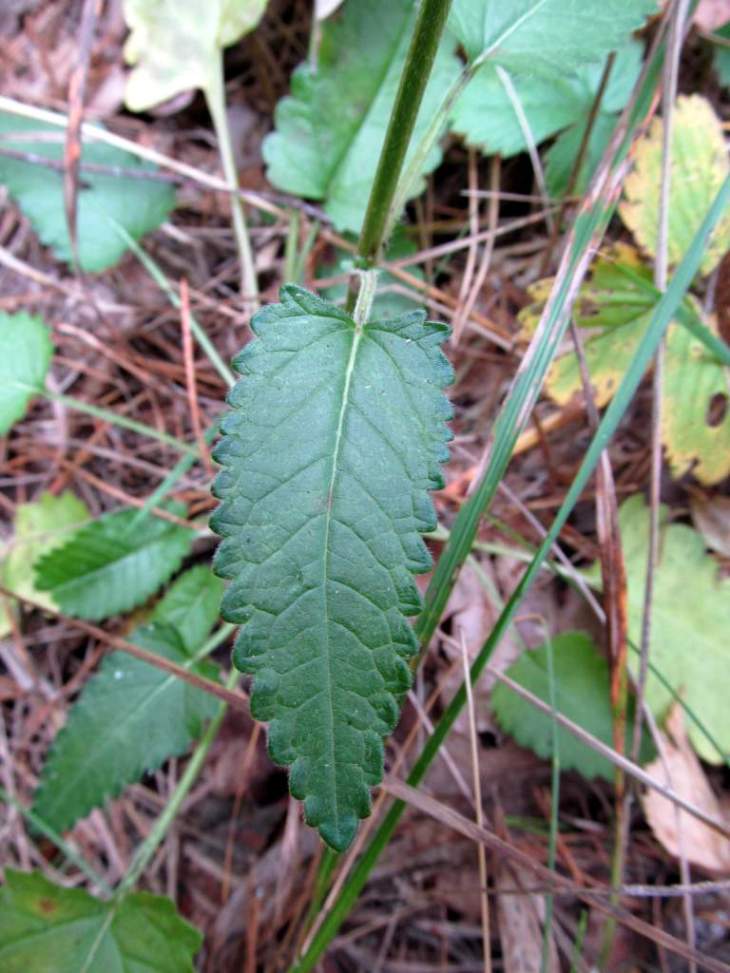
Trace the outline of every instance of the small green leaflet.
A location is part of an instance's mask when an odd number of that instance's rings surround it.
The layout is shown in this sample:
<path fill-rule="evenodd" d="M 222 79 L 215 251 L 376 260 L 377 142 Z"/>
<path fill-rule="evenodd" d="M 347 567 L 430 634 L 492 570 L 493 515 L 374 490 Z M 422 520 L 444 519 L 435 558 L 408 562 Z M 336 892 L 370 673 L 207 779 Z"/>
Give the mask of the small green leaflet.
<path fill-rule="evenodd" d="M 730 628 L 730 581 L 721 577 L 716 561 L 706 553 L 702 536 L 686 525 L 666 523 L 666 508 L 661 509 L 660 559 L 654 575 L 650 661 L 672 688 L 700 718 L 727 759 L 730 755 L 730 722 L 727 716 L 730 670 L 728 663 L 728 632 Z M 619 517 L 628 581 L 629 633 L 635 644 L 640 644 L 649 528 L 649 512 L 643 498 L 639 495 L 627 499 L 620 508 Z M 656 717 L 663 720 L 672 701 L 672 694 L 650 669 L 645 699 Z M 700 756 L 711 763 L 721 763 L 722 757 L 694 720 L 687 719 L 686 724 L 690 740 Z M 638 659 L 631 653 L 630 662 L 635 669 Z"/>
<path fill-rule="evenodd" d="M 42 558 L 36 565 L 36 586 L 43 591 L 48 591 L 64 613 L 95 620 L 127 611 L 143 602 L 154 593 L 174 574 L 189 551 L 193 538 L 192 530 L 153 516 L 136 525 L 137 510 L 122 510 L 105 515 L 82 529 L 65 544 Z M 184 508 L 170 504 L 171 513 L 184 514 Z"/>
<path fill-rule="evenodd" d="M 5 886 L 0 889 L 0 969 L 5 973 L 107 973 L 123 970 L 144 973 L 194 973 L 193 958 L 202 945 L 202 934 L 180 917 L 170 899 L 143 892 L 137 892 L 109 902 L 100 901 L 81 889 L 62 888 L 52 883 L 39 873 L 27 873 L 5 869 Z"/>
<path fill-rule="evenodd" d="M 120 651 L 105 656 L 98 673 L 89 680 L 70 712 L 66 725 L 60 730 L 48 755 L 34 801 L 33 810 L 44 822 L 61 833 L 148 772 L 156 770 L 167 758 L 185 753 L 217 709 L 217 701 L 207 693 L 148 663 Z M 188 668 L 205 678 L 216 679 L 217 668 L 210 663 L 200 662 L 195 664 L 178 631 L 170 625 L 158 622 L 137 629 L 130 639 L 135 644 Z"/>
<path fill-rule="evenodd" d="M 64 543 L 69 534 L 90 518 L 89 512 L 85 504 L 69 491 L 58 496 L 45 492 L 35 501 L 18 505 L 15 518 L 14 535 L 5 549 L 0 571 L 3 585 L 14 592 L 52 609 L 58 607 L 47 594 L 38 591 L 35 587 L 34 564 L 43 556 Z M 0 603 L 0 638 L 10 630 L 10 619 Z"/>
<path fill-rule="evenodd" d="M 157 605 L 152 613 L 151 620 L 173 626 L 177 631 L 187 651 L 193 653 L 198 651 L 218 617 L 224 588 L 223 582 L 213 574 L 206 565 L 198 565 L 188 570 L 177 579 Z"/>
<path fill-rule="evenodd" d="M 213 568 L 231 582 L 223 601 L 223 616 L 242 627 L 233 655 L 238 668 L 255 674 L 251 709 L 256 718 L 269 722 L 269 750 L 275 762 L 289 766 L 291 793 L 304 802 L 306 818 L 333 848 L 346 849 L 370 806 L 369 789 L 383 778 L 383 740 L 397 722 L 400 698 L 410 684 L 409 660 L 418 646 L 406 617 L 419 611 L 420 598 L 411 573 L 428 570 L 431 561 L 420 533 L 434 528 L 435 516 L 428 492 L 443 483 L 439 464 L 447 459 L 449 405 L 441 390 L 452 380 L 451 368 L 439 349 L 449 330 L 418 311 L 358 326 L 342 310 L 293 285 L 282 288 L 282 304 L 267 307 L 253 318 L 254 339 L 233 363 L 243 377 L 229 395 L 231 411 L 222 422 L 224 437 L 214 453 L 223 467 L 214 490 L 223 502 L 210 523 L 222 537 Z"/>
<path fill-rule="evenodd" d="M 53 347 L 49 329 L 40 318 L 21 312 L 11 315 L 0 312 L 0 436 L 5 436 L 13 424 L 24 415 L 31 399 L 43 389 L 53 353 Z"/>
<path fill-rule="evenodd" d="M 413 0 L 348 0 L 340 14 L 323 24 L 317 69 L 302 63 L 291 78 L 292 94 L 278 103 L 275 115 L 275 132 L 265 140 L 263 150 L 269 180 L 281 190 L 324 202 L 325 210 L 339 229 L 359 232 L 388 122 L 416 16 Z M 437 54 L 415 127 L 406 164 L 450 85 L 459 75 L 460 65 L 454 54 L 454 38 L 445 38 Z M 422 174 L 430 173 L 441 160 L 440 150 L 436 147 L 427 157 Z M 423 180 L 412 188 L 413 196 L 422 190 Z"/>
<path fill-rule="evenodd" d="M 571 141 L 577 141 L 570 162 L 575 157 L 585 123 L 589 115 L 603 72 L 603 60 L 555 74 L 515 74 L 511 79 L 534 143 L 538 144 L 562 129 L 567 129 L 563 137 L 573 136 Z M 470 143 L 489 153 L 499 153 L 506 157 L 526 150 L 528 142 L 517 112 L 497 71 L 496 64 L 490 59 L 474 76 L 457 102 L 452 115 L 452 128 Z M 625 42 L 618 52 L 597 120 L 598 134 L 602 134 L 609 123 L 609 136 L 616 121 L 613 115 L 625 105 L 639 73 L 643 47 L 636 41 Z"/>
<path fill-rule="evenodd" d="M 470 62 L 481 56 L 488 56 L 490 60 L 514 71 L 557 77 L 581 65 L 601 60 L 612 50 L 619 48 L 631 33 L 642 26 L 648 16 L 657 10 L 656 0 L 530 0 L 454 0 L 449 22 L 449 26 L 465 49 Z"/>
<path fill-rule="evenodd" d="M 148 179 L 125 176 L 123 172 L 95 172 L 82 169 L 85 163 L 133 171 L 136 176 L 157 171 L 155 167 L 121 150 L 101 143 L 85 141 L 82 152 L 77 217 L 79 261 L 82 270 L 96 273 L 112 266 L 125 254 L 126 247 L 114 225 L 120 223 L 135 240 L 160 226 L 175 206 L 175 192 L 169 184 Z M 62 172 L 32 162 L 0 156 L 0 179 L 33 226 L 41 241 L 52 248 L 57 257 L 69 263 L 73 258 L 64 209 Z M 3 148 L 60 162 L 63 158 L 64 129 L 0 111 L 0 132 Z M 29 140 L 29 136 L 38 133 L 38 140 Z M 19 135 L 17 142 L 7 136 Z"/>
<path fill-rule="evenodd" d="M 552 641 L 555 699 L 557 711 L 608 745 L 612 745 L 612 714 L 610 696 L 610 677 L 607 663 L 590 636 L 583 632 L 576 631 L 559 634 Z M 503 730 L 545 759 L 553 755 L 552 719 L 504 684 L 498 683 L 492 692 L 492 704 L 496 718 Z M 565 728 L 558 725 L 557 738 L 561 770 L 575 769 L 588 779 L 599 777 L 611 781 L 615 778 L 612 764 Z M 506 675 L 546 703 L 551 703 L 547 643 L 525 652 L 507 671 Z M 642 746 L 641 761 L 651 759 L 654 750 L 647 739 Z M 626 725 L 632 727 L 633 704 Z"/>

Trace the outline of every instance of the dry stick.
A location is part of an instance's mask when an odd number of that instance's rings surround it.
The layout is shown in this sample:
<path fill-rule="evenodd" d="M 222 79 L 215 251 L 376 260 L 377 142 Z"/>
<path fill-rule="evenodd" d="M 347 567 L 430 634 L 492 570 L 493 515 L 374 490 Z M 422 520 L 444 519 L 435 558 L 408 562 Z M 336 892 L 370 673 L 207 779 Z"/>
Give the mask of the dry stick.
<path fill-rule="evenodd" d="M 214 472 L 207 444 L 202 429 L 198 399 L 191 329 L 191 320 L 188 284 L 186 278 L 180 278 L 180 301 L 182 344 L 186 382 L 190 411 L 191 424 L 206 471 L 210 478 L 214 477 Z"/>
<path fill-rule="evenodd" d="M 680 940 L 642 920 L 636 918 L 626 910 L 603 902 L 595 890 L 577 888 L 568 880 L 537 862 L 529 855 L 476 824 L 456 811 L 402 781 L 389 776 L 383 783 L 383 790 L 399 800 L 409 804 L 471 840 L 481 842 L 498 854 L 512 859 L 531 871 L 554 890 L 553 894 L 568 891 L 639 934 L 684 958 L 697 960 L 703 964 L 703 968 L 714 973 L 730 973 L 730 966 L 720 961 L 697 953 Z"/>
<path fill-rule="evenodd" d="M 31 608 L 65 621 L 92 637 L 116 650 L 122 651 L 161 670 L 177 677 L 191 685 L 216 697 L 238 709 L 249 713 L 249 698 L 240 691 L 232 691 L 217 683 L 196 674 L 164 657 L 151 652 L 120 637 L 106 632 L 102 629 L 85 621 L 67 616 L 33 600 L 18 594 L 0 585 L 0 594 L 18 601 Z"/>
<path fill-rule="evenodd" d="M 481 262 L 467 299 L 463 307 L 453 319 L 453 345 L 458 344 L 465 323 L 471 316 L 474 306 L 484 284 L 491 263 L 499 211 L 499 198 L 498 191 L 500 182 L 501 162 L 499 155 L 494 155 L 490 161 L 490 186 L 493 194 L 489 198 L 488 216 L 489 220 L 489 229 L 493 233 L 486 240 Z"/>
<path fill-rule="evenodd" d="M 463 312 L 463 305 L 470 290 L 476 266 L 477 250 L 476 238 L 479 232 L 478 162 L 476 151 L 469 146 L 468 153 L 468 172 L 469 194 L 468 198 L 469 220 L 469 245 L 466 263 L 459 291 L 457 310 L 452 323 L 453 330 L 451 340 L 455 346 L 458 342 L 466 316 Z"/>
<path fill-rule="evenodd" d="M 473 782 L 476 823 L 480 830 L 484 827 L 475 712 L 470 666 L 465 637 L 462 629 L 460 639 L 467 699 L 471 756 L 473 771 Z M 491 973 L 491 941 L 489 907 L 487 895 L 488 877 L 485 850 L 483 843 L 479 842 L 477 846 L 481 912 L 484 968 L 485 973 Z"/>
<path fill-rule="evenodd" d="M 70 110 L 64 148 L 64 163 L 63 194 L 65 213 L 74 267 L 78 270 L 79 264 L 77 229 L 77 211 L 79 180 L 79 165 L 82 150 L 80 134 L 83 117 L 84 99 L 92 46 L 98 18 L 101 12 L 102 0 L 84 0 L 79 30 L 75 64 L 70 76 L 68 93 Z"/>
<path fill-rule="evenodd" d="M 598 88 L 592 104 L 586 125 L 576 157 L 570 174 L 569 181 L 556 218 L 547 247 L 544 251 L 540 266 L 539 275 L 543 277 L 546 272 L 559 235 L 565 211 L 573 195 L 575 188 L 587 151 L 590 139 L 615 60 L 615 52 L 611 52 L 607 58 Z"/>
<path fill-rule="evenodd" d="M 646 688 L 651 640 L 651 629 L 655 571 L 659 560 L 660 500 L 662 461 L 662 403 L 665 337 L 656 351 L 652 384 L 652 418 L 649 539 L 642 617 L 640 652 L 640 666 L 637 693 L 638 702 L 644 701 Z M 659 217 L 657 232 L 657 249 L 654 268 L 654 282 L 657 290 L 663 293 L 667 288 L 668 266 L 669 213 L 671 181 L 673 106 L 678 84 L 678 71 L 689 0 L 677 0 L 672 16 L 666 61 L 664 67 L 662 165 L 660 182 Z M 676 805 L 673 810 L 677 832 L 681 879 L 684 885 L 691 885 L 691 873 L 685 850 L 681 815 Z M 683 896 L 687 942 L 692 949 L 695 945 L 694 912 L 691 896 Z M 641 707 L 637 706 L 633 730 L 631 754 L 635 761 L 640 748 L 641 730 Z M 625 798 L 626 841 L 627 841 L 632 794 L 629 790 Z M 665 771 L 671 784 L 671 775 L 665 759 Z M 696 964 L 691 960 L 690 973 L 696 973 Z M 618 875 L 614 884 L 620 884 L 622 876 Z"/>

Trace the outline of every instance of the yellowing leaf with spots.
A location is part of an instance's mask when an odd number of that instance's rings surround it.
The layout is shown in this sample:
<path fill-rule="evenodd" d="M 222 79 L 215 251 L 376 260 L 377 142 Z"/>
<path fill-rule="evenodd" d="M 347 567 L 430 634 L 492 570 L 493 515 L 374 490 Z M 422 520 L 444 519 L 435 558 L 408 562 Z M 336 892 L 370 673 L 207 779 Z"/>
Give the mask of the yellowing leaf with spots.
<path fill-rule="evenodd" d="M 677 264 L 686 252 L 730 168 L 721 123 L 707 100 L 698 95 L 678 97 L 674 110 L 671 147 L 671 179 L 668 212 L 668 255 L 671 264 Z M 647 134 L 636 146 L 635 168 L 626 180 L 620 215 L 640 246 L 652 257 L 656 256 L 659 219 L 659 204 L 663 147 L 663 119 L 655 118 Z M 730 212 L 715 229 L 700 266 L 703 274 L 708 274 L 730 247 Z"/>
<path fill-rule="evenodd" d="M 663 397 L 662 441 L 674 476 L 679 477 L 690 471 L 701 483 L 714 484 L 730 474 L 730 411 L 728 407 L 728 370 L 688 328 L 673 322 L 668 329 Z M 581 289 L 574 310 L 576 323 L 583 329 L 583 347 L 596 403 L 600 408 L 609 402 L 628 367 L 647 328 L 657 299 L 649 268 L 642 264 L 635 249 L 618 244 L 597 261 L 590 279 Z M 582 394 L 582 383 L 577 358 L 570 345 L 551 367 L 546 378 L 546 392 L 560 405 L 566 404 L 573 396 Z M 524 334 L 532 333 L 549 290 L 545 281 L 539 281 L 530 291 L 533 303 L 523 310 L 520 316 Z M 682 319 L 717 336 L 717 328 L 713 319 L 704 316 L 697 302 L 689 297 L 682 306 Z"/>

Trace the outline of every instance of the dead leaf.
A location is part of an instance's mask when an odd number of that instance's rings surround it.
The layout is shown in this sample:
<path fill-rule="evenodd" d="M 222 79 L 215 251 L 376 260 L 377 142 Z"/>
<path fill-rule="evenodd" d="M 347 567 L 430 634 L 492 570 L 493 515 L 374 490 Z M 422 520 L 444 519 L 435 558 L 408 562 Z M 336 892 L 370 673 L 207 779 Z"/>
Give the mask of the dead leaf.
<path fill-rule="evenodd" d="M 499 931 L 505 973 L 540 973 L 542 968 L 544 897 L 527 893 L 523 895 L 511 893 L 496 896 Z M 504 887 L 510 889 L 533 886 L 535 882 L 534 876 L 513 863 L 497 862 L 495 874 L 496 888 Z M 550 936 L 548 969 L 552 973 L 560 969 L 554 939 Z"/>
<path fill-rule="evenodd" d="M 656 838 L 671 855 L 679 858 L 681 849 L 689 861 L 712 872 L 727 873 L 730 869 L 730 841 L 691 815 L 677 809 L 673 802 L 653 790 L 644 795 L 642 800 L 646 816 Z M 666 724 L 669 736 L 661 735 L 664 745 L 664 760 L 661 756 L 644 768 L 648 773 L 719 820 L 730 820 L 712 790 L 703 769 L 688 740 L 684 727 L 682 708 L 676 704 L 670 711 Z"/>

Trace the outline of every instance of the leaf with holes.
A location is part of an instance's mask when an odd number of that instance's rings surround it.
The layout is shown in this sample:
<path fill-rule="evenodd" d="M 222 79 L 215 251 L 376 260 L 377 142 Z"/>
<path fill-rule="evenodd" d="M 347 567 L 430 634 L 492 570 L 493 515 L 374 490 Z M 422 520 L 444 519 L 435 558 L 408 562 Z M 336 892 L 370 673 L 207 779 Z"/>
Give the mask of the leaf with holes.
<path fill-rule="evenodd" d="M 83 890 L 58 887 L 38 872 L 26 873 L 5 869 L 5 884 L 0 890 L 0 966 L 4 973 L 80 973 L 108 973 L 122 970 L 143 973 L 194 973 L 193 958 L 202 945 L 202 934 L 180 917 L 170 899 L 145 892 L 138 892 L 104 902 L 93 897 Z"/>
<path fill-rule="evenodd" d="M 442 483 L 439 463 L 445 460 L 449 405 L 441 390 L 451 381 L 451 369 L 440 350 L 449 328 L 425 321 L 423 311 L 358 325 L 345 313 L 297 286 L 282 289 L 282 303 L 260 311 L 252 323 L 257 338 L 234 361 L 243 377 L 228 397 L 232 410 L 223 421 L 224 436 L 214 455 L 223 466 L 215 490 L 223 502 L 210 524 L 223 537 L 213 568 L 231 582 L 223 600 L 223 616 L 243 626 L 233 654 L 236 666 L 255 675 L 251 709 L 256 718 L 270 722 L 269 749 L 274 761 L 291 767 L 290 784 L 293 795 L 304 802 L 307 819 L 335 849 L 346 849 L 370 806 L 369 789 L 382 779 L 384 738 L 397 722 L 400 698 L 410 684 L 409 660 L 418 646 L 406 616 L 419 612 L 420 598 L 411 573 L 428 570 L 431 561 L 420 533 L 434 528 L 435 516 L 428 492 Z"/>
<path fill-rule="evenodd" d="M 41 319 L 21 312 L 11 315 L 0 313 L 0 436 L 5 436 L 15 421 L 23 417 L 32 398 L 43 390 L 53 351 L 49 329 Z"/>
<path fill-rule="evenodd" d="M 48 493 L 42 494 L 36 501 L 18 505 L 16 510 L 14 535 L 7 547 L 0 572 L 4 586 L 19 595 L 40 603 L 51 609 L 58 608 L 48 594 L 38 591 L 35 586 L 34 564 L 45 554 L 62 545 L 71 533 L 89 519 L 89 512 L 85 504 L 69 491 L 58 496 Z M 0 604 L 0 638 L 10 630 L 10 619 Z"/>
<path fill-rule="evenodd" d="M 557 711 L 606 744 L 612 746 L 612 714 L 608 665 L 591 638 L 585 632 L 564 632 L 552 640 L 555 699 Z M 539 710 L 504 684 L 498 683 L 492 692 L 492 704 L 496 718 L 503 730 L 545 759 L 553 755 L 553 730 L 551 716 Z M 557 726 L 557 741 L 561 768 L 578 770 L 585 778 L 601 777 L 612 782 L 614 776 L 613 765 L 565 728 Z M 506 675 L 546 703 L 550 703 L 548 646 L 544 644 L 535 649 L 527 651 L 507 670 Z M 650 759 L 653 751 L 646 741 L 641 759 Z M 627 726 L 632 727 L 631 715 Z"/>
<path fill-rule="evenodd" d="M 727 759 L 730 755 L 730 722 L 727 717 L 728 694 L 730 689 L 727 634 L 730 629 L 730 581 L 721 578 L 716 561 L 706 553 L 704 539 L 686 524 L 667 524 L 666 509 L 662 508 L 659 562 L 654 573 L 650 659 L 673 690 L 697 713 Z M 629 632 L 636 645 L 640 643 L 649 530 L 649 511 L 642 496 L 636 495 L 624 502 L 619 511 L 628 585 Z M 649 670 L 645 699 L 656 716 L 663 720 L 672 702 L 672 696 L 662 680 Z M 720 763 L 722 758 L 696 723 L 687 719 L 689 737 L 700 756 L 709 762 Z M 629 660 L 635 669 L 638 661 L 632 656 Z"/>
<path fill-rule="evenodd" d="M 143 602 L 154 593 L 174 574 L 189 551 L 194 535 L 192 530 L 151 515 L 137 524 L 138 510 L 121 510 L 104 516 L 83 528 L 65 544 L 42 558 L 36 565 L 36 585 L 39 590 L 47 591 L 63 612 L 87 619 L 96 620 L 127 611 Z M 170 505 L 170 512 L 185 513 L 179 505 Z"/>
<path fill-rule="evenodd" d="M 175 190 L 168 184 L 140 177 L 156 173 L 156 167 L 120 149 L 102 143 L 86 141 L 83 146 L 80 163 L 110 167 L 109 173 L 81 169 L 77 216 L 78 253 L 81 270 L 97 272 L 112 266 L 120 260 L 127 248 L 116 228 L 119 223 L 135 240 L 160 226 L 175 206 Z M 63 201 L 63 173 L 28 161 L 0 156 L 0 179 L 27 218 L 43 243 L 51 248 L 58 258 L 70 263 L 73 258 Z M 62 162 L 64 129 L 0 111 L 0 135 L 3 149 L 37 156 L 58 163 Z"/>
<path fill-rule="evenodd" d="M 356 232 L 360 230 L 384 135 L 393 105 L 415 19 L 415 7 L 411 0 L 375 0 L 369 3 L 348 3 L 339 17 L 322 24 L 322 37 L 316 70 L 310 64 L 299 65 L 292 77 L 292 94 L 278 103 L 275 115 L 275 132 L 266 138 L 263 148 L 270 182 L 285 191 L 324 202 L 324 208 L 339 229 Z M 459 61 L 453 56 L 454 42 L 447 36 L 439 48 L 423 98 L 406 163 L 440 103 L 444 92 L 459 73 Z M 423 167 L 423 174 L 431 172 L 441 159 L 437 148 L 430 153 Z M 421 191 L 423 182 L 413 187 L 413 195 Z"/>
<path fill-rule="evenodd" d="M 64 831 L 148 772 L 157 770 L 168 758 L 184 754 L 202 731 L 205 721 L 215 715 L 218 703 L 211 695 L 144 661 L 122 652 L 113 652 L 105 657 L 98 673 L 88 681 L 53 743 L 44 767 L 34 801 L 34 812 L 46 823 L 58 831 Z M 158 622 L 138 628 L 130 641 L 205 678 L 216 679 L 217 668 L 209 662 L 195 662 L 179 631 L 170 625 Z M 198 649 L 207 634 L 201 627 Z M 165 598 L 157 609 L 165 609 Z"/>
<path fill-rule="evenodd" d="M 675 105 L 672 128 L 670 196 L 668 207 L 668 256 L 671 264 L 678 263 L 692 241 L 706 212 L 730 169 L 722 124 L 708 101 L 699 95 L 679 96 Z M 663 148 L 663 120 L 658 117 L 653 120 L 648 133 L 635 147 L 635 167 L 624 183 L 624 200 L 619 209 L 621 217 L 641 247 L 652 257 L 656 255 Z M 702 274 L 708 274 L 730 247 L 730 211 L 718 225 L 711 238 L 701 264 Z"/>
<path fill-rule="evenodd" d="M 124 14 L 130 33 L 124 49 L 125 60 L 134 66 L 127 81 L 126 104 L 133 111 L 143 111 L 189 89 L 207 89 L 220 70 L 219 51 L 231 45 L 256 27 L 266 8 L 267 0 L 187 0 L 182 4 L 176 0 L 124 0 Z"/>
<path fill-rule="evenodd" d="M 570 166 L 577 152 L 583 130 L 600 83 L 603 70 L 603 61 L 576 66 L 572 71 L 562 70 L 558 73 L 516 73 L 505 81 L 498 70 L 499 54 L 495 52 L 494 61 L 490 58 L 477 72 L 457 101 L 452 116 L 452 128 L 471 144 L 487 152 L 510 156 L 528 148 L 527 128 L 535 145 L 566 128 L 559 140 L 558 159 L 561 171 Z M 610 135 L 616 120 L 616 114 L 626 103 L 640 71 L 642 51 L 640 43 L 624 39 L 602 101 L 593 141 L 594 157 L 607 128 Z M 560 190 L 560 179 L 553 161 L 551 176 L 552 191 Z M 511 98 L 509 89 L 510 81 L 515 92 Z M 519 110 L 525 114 L 520 120 Z"/>

